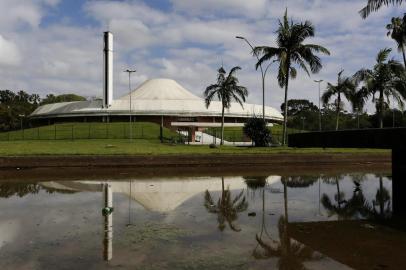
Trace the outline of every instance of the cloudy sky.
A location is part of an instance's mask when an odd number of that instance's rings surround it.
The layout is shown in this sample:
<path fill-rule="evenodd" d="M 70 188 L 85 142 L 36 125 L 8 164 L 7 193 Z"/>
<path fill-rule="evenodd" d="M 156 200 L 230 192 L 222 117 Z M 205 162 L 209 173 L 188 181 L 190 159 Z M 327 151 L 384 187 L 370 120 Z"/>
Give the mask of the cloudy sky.
<path fill-rule="evenodd" d="M 74 93 L 85 96 L 102 96 L 102 32 L 110 29 L 114 35 L 114 96 L 119 97 L 128 91 L 128 77 L 122 70 L 129 68 L 138 69 L 132 80 L 134 87 L 147 79 L 161 77 L 171 78 L 199 96 L 207 85 L 215 82 L 217 69 L 223 62 L 226 69 L 238 65 L 243 68 L 238 74 L 241 84 L 249 88 L 249 102 L 261 103 L 262 97 L 260 75 L 254 68 L 255 61 L 247 44 L 235 38 L 236 34 L 244 36 L 255 45 L 275 45 L 275 33 L 278 19 L 282 17 L 286 7 L 294 20 L 310 20 L 316 27 L 316 37 L 308 42 L 323 45 L 331 51 L 331 56 L 322 57 L 324 67 L 321 72 L 310 77 L 301 72 L 296 80 L 291 83 L 289 98 L 307 98 L 316 103 L 319 98 L 315 78 L 335 83 L 338 71 L 343 68 L 347 76 L 359 69 L 371 66 L 379 49 L 386 47 L 396 48 L 392 40 L 387 37 L 385 26 L 393 15 L 400 16 L 405 8 L 385 8 L 363 21 L 357 13 L 368 0 L 203 0 L 134 0 L 130 1 L 40 0 L 0 0 L 0 89 L 25 90 L 30 93 L 49 94 Z M 283 98 L 283 90 L 277 87 L 275 67 L 270 69 L 266 81 L 266 104 L 279 108 Z M 401 59 L 395 49 L 391 56 Z"/>

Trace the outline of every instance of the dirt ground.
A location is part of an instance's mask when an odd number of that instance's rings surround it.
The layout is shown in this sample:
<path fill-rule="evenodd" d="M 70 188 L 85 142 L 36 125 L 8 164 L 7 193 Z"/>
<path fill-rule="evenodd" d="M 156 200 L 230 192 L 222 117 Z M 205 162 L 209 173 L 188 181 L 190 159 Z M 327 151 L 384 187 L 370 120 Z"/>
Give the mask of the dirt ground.
<path fill-rule="evenodd" d="M 57 180 L 69 179 L 70 180 L 107 178 L 112 179 L 123 179 L 135 177 L 143 177 L 162 176 L 166 177 L 177 176 L 205 176 L 250 175 L 254 176 L 261 175 L 302 175 L 319 173 L 330 174 L 350 172 L 391 172 L 391 154 L 337 154 L 286 154 L 264 155 L 204 155 L 138 156 L 50 156 L 28 157 L 0 157 L 0 180 L 24 179 L 35 180 L 44 180 L 48 179 Z"/>

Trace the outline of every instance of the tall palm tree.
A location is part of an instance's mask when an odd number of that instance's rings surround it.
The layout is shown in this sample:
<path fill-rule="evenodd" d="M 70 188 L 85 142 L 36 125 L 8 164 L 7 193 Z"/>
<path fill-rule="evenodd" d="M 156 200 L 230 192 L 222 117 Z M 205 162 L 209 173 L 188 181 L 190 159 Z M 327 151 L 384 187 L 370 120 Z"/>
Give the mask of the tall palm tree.
<path fill-rule="evenodd" d="M 223 145 L 224 137 L 224 112 L 226 108 L 230 108 L 232 100 L 236 100 L 242 107 L 248 94 L 246 87 L 238 85 L 239 82 L 235 74 L 236 71 L 242 69 L 237 66 L 232 68 L 226 77 L 226 72 L 222 66 L 218 71 L 217 83 L 211 85 L 207 87 L 204 93 L 205 98 L 205 102 L 207 109 L 212 101 L 216 96 L 220 102 L 221 100 L 222 106 L 222 111 L 221 134 L 221 145 Z"/>
<path fill-rule="evenodd" d="M 218 227 L 220 231 L 224 231 L 227 222 L 230 228 L 230 229 L 237 232 L 241 230 L 232 223 L 238 218 L 238 213 L 243 212 L 247 210 L 248 206 L 245 196 L 243 196 L 244 190 L 242 190 L 233 200 L 231 197 L 231 193 L 228 187 L 226 190 L 224 187 L 224 177 L 222 177 L 222 191 L 221 196 L 218 200 L 216 205 L 208 189 L 205 193 L 204 205 L 208 212 L 211 213 L 217 214 L 218 223 Z"/>
<path fill-rule="evenodd" d="M 336 86 L 328 82 L 326 90 L 322 96 L 322 100 L 324 104 L 327 104 L 332 97 L 332 96 L 337 95 L 336 104 L 336 130 L 338 130 L 339 126 L 339 116 L 341 108 L 342 95 L 348 100 L 350 100 L 352 95 L 356 90 L 356 85 L 355 81 L 350 78 L 342 76 L 343 70 L 341 70 L 338 74 L 338 78 Z"/>
<path fill-rule="evenodd" d="M 359 12 L 362 18 L 364 18 L 364 19 L 369 16 L 372 12 L 376 12 L 378 10 L 383 6 L 396 5 L 394 4 L 398 5 L 402 4 L 403 0 L 368 0 L 367 5 L 362 9 Z"/>
<path fill-rule="evenodd" d="M 352 109 L 353 112 L 356 113 L 357 121 L 357 127 L 359 130 L 360 126 L 360 114 L 363 110 L 368 96 L 367 91 L 365 87 L 361 87 L 360 89 L 351 92 L 349 97 L 349 101 L 351 105 Z"/>
<path fill-rule="evenodd" d="M 386 26 L 386 27 L 388 31 L 387 35 L 391 37 L 397 44 L 398 48 L 398 51 L 402 52 L 404 66 L 406 69 L 406 57 L 405 53 L 406 37 L 406 13 L 403 18 L 397 17 L 393 17 L 392 16 L 391 23 Z"/>
<path fill-rule="evenodd" d="M 264 61 L 269 61 L 275 58 L 279 64 L 278 73 L 278 81 L 280 88 L 285 87 L 284 103 L 287 104 L 288 94 L 289 78 L 296 79 L 297 71 L 294 65 L 296 65 L 310 75 L 309 68 L 312 73 L 316 73 L 322 68 L 321 59 L 314 53 L 321 53 L 329 55 L 329 51 L 325 48 L 319 45 L 313 44 L 302 44 L 307 38 L 314 37 L 315 32 L 314 27 L 310 21 L 307 21 L 303 23 L 296 23 L 288 20 L 287 9 L 286 9 L 283 20 L 279 20 L 279 29 L 276 31 L 277 35 L 277 47 L 259 46 L 254 48 L 254 53 L 261 56 L 256 66 L 257 69 Z M 283 144 L 286 145 L 287 131 L 287 106 L 285 106 L 284 114 L 283 137 Z"/>
<path fill-rule="evenodd" d="M 372 70 L 368 69 L 362 69 L 355 73 L 353 77 L 358 82 L 362 82 L 368 94 L 368 96 L 372 96 L 372 101 L 375 102 L 379 121 L 379 127 L 383 128 L 383 116 L 385 108 L 389 102 L 389 97 L 393 97 L 402 108 L 403 106 L 403 100 L 406 96 L 405 67 L 397 61 L 392 59 L 388 60 L 391 49 L 386 47 L 385 49 L 380 50 L 376 58 L 376 63 Z M 374 99 L 376 94 L 378 94 L 378 98 Z"/>

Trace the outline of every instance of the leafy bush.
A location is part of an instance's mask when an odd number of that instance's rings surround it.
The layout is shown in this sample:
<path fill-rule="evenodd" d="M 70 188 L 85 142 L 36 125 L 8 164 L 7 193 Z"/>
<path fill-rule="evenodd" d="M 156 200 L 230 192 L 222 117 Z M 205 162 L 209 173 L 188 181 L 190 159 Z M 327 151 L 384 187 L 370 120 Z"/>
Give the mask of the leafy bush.
<path fill-rule="evenodd" d="M 269 146 L 271 142 L 272 136 L 271 138 L 271 133 L 267 126 L 267 123 L 261 118 L 254 117 L 249 119 L 248 120 L 245 124 L 243 128 L 243 133 L 247 136 L 254 142 L 256 148 L 257 147 L 262 147 Z"/>

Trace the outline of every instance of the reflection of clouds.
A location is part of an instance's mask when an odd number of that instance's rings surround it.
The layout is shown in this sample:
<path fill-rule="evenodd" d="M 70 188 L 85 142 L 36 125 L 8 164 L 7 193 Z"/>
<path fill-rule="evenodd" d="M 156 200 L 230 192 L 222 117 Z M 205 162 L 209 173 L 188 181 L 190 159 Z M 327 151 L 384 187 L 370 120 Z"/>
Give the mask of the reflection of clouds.
<path fill-rule="evenodd" d="M 21 226 L 21 225 L 18 221 L 14 220 L 8 220 L 10 221 L 6 221 L 0 222 L 0 249 L 5 245 L 10 242 L 14 241 L 20 230 Z"/>

